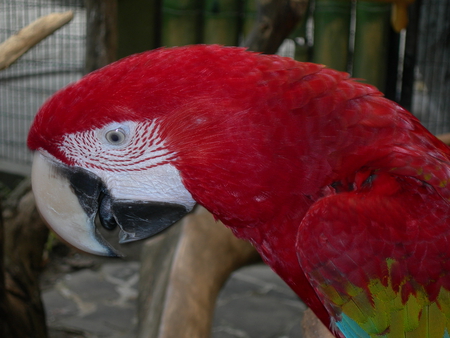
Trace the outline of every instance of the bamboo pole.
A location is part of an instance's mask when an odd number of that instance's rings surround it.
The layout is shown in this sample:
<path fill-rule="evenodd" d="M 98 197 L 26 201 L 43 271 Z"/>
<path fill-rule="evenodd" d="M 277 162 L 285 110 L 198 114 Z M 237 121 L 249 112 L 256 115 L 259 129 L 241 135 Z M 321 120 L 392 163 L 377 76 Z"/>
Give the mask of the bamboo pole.
<path fill-rule="evenodd" d="M 241 37 L 239 37 L 243 40 L 247 39 L 252 30 L 255 25 L 256 20 L 257 16 L 257 10 L 256 1 L 254 0 L 244 0 L 243 3 L 243 23 Z"/>
<path fill-rule="evenodd" d="M 349 40 L 351 12 L 351 2 L 346 0 L 317 0 L 315 4 L 314 17 L 315 21 L 314 40 L 314 46 L 312 60 L 313 62 L 323 64 L 331 68 L 342 71 L 347 71 Z"/>
<path fill-rule="evenodd" d="M 71 11 L 61 13 L 53 13 L 40 18 L 25 27 L 2 43 L 0 45 L 0 70 L 4 69 L 8 67 L 31 48 L 45 38 L 53 33 L 58 29 L 70 22 L 73 17 L 73 12 Z"/>
<path fill-rule="evenodd" d="M 241 21 L 239 17 L 240 11 L 240 2 L 235 0 L 205 0 L 204 22 L 203 33 L 203 42 L 207 44 L 215 43 L 229 46 L 238 44 L 239 33 L 241 26 Z"/>
<path fill-rule="evenodd" d="M 179 46 L 198 43 L 202 42 L 202 0 L 163 0 L 162 9 L 162 46 Z"/>
<path fill-rule="evenodd" d="M 356 22 L 355 45 L 353 68 L 352 76 L 356 78 L 362 79 L 378 88 L 384 93 L 386 85 L 387 53 L 388 53 L 387 47 L 389 43 L 390 11 L 391 5 L 387 3 L 367 1 L 358 1 L 356 5 Z"/>

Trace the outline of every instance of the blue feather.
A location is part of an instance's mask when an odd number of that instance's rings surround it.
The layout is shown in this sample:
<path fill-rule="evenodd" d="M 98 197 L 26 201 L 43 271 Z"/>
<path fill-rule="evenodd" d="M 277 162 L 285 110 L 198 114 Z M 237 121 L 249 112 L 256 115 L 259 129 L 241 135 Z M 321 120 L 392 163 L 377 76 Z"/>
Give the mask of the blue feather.
<path fill-rule="evenodd" d="M 336 325 L 341 332 L 343 333 L 346 338 L 370 338 L 370 336 L 352 319 L 346 315 L 347 314 L 342 313 L 342 317 L 340 321 L 336 322 Z"/>
<path fill-rule="evenodd" d="M 352 319 L 343 313 L 342 312 L 342 317 L 340 321 L 336 322 L 335 324 L 339 330 L 343 333 L 346 338 L 370 338 L 370 336 Z M 449 332 L 448 332 L 446 328 L 443 338 L 450 338 Z"/>

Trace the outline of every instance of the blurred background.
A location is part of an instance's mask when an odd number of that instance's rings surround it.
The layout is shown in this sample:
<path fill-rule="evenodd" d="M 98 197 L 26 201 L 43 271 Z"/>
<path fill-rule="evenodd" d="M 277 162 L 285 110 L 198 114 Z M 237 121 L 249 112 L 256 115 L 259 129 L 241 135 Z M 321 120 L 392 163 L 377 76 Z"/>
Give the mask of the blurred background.
<path fill-rule="evenodd" d="M 251 0 L 118 0 L 113 7 L 98 7 L 103 1 L 63 0 L 0 0 L 0 41 L 3 41 L 23 27 L 39 17 L 54 12 L 73 10 L 76 15 L 71 22 L 35 47 L 12 66 L 0 73 L 0 171 L 20 175 L 28 175 L 30 168 L 31 156 L 25 145 L 26 135 L 33 117 L 40 106 L 52 93 L 96 67 L 90 59 L 101 53 L 112 54 L 111 60 L 162 46 L 176 46 L 199 43 L 216 43 L 226 45 L 243 45 L 258 17 L 258 1 Z M 396 33 L 391 20 L 393 5 L 386 1 L 304 0 L 299 2 L 301 6 L 307 6 L 305 14 L 278 49 L 278 53 L 302 61 L 321 63 L 336 69 L 349 72 L 354 76 L 375 85 L 387 96 L 411 111 L 435 134 L 450 132 L 450 2 L 446 0 L 417 0 L 408 7 L 408 26 Z M 92 35 L 112 35 L 116 42 L 109 46 L 98 46 Z M 399 0 L 406 6 L 413 1 Z"/>

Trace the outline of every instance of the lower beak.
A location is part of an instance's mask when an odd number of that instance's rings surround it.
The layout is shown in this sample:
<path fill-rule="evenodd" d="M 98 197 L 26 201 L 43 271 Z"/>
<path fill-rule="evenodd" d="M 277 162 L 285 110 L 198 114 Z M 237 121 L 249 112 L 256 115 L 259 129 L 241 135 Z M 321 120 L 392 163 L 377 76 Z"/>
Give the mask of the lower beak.
<path fill-rule="evenodd" d="M 37 206 L 42 216 L 53 231 L 65 241 L 77 248 L 88 253 L 116 257 L 122 255 L 101 236 L 96 226 L 95 217 L 99 216 L 100 222 L 106 229 L 113 229 L 118 225 L 120 229 L 120 244 L 141 239 L 151 236 L 167 228 L 185 215 L 189 211 L 180 204 L 147 201 L 117 200 L 112 197 L 100 178 L 93 173 L 77 167 L 71 167 L 53 161 L 39 152 L 35 152 L 32 171 L 32 184 Z"/>

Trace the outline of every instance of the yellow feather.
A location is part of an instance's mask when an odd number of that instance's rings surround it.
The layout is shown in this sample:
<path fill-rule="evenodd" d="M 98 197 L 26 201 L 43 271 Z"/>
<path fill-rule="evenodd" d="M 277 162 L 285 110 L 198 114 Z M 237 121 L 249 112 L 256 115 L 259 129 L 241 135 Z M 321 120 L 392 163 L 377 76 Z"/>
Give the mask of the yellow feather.
<path fill-rule="evenodd" d="M 332 285 L 322 285 L 321 290 L 334 305 L 341 308 L 343 313 L 353 320 L 372 338 L 443 338 L 446 331 L 450 333 L 450 291 L 441 288 L 436 302 L 430 302 L 424 288 L 412 280 L 407 281 L 414 284 L 415 295 L 410 294 L 406 302 L 402 302 L 401 293 L 394 291 L 390 280 L 388 285 L 384 285 L 378 280 L 371 280 L 368 291 L 350 284 L 346 285 L 344 293 L 340 293 Z M 393 261 L 387 260 L 389 269 Z"/>
<path fill-rule="evenodd" d="M 407 329 L 405 333 L 405 337 L 408 338 L 427 338 L 427 334 L 428 312 L 428 307 L 426 307 L 422 309 L 421 314 L 419 320 L 419 313 L 417 313 L 417 317 L 418 321 L 417 322 L 417 326 L 415 327 L 411 330 Z M 416 308 L 417 303 L 410 305 L 410 308 L 414 308 L 413 309 L 410 313 L 412 317 L 415 317 Z M 411 325 L 415 325 L 416 323 L 416 318 L 413 318 L 414 319 L 412 321 L 407 324 Z M 410 299 L 413 298 L 415 299 L 415 297 L 411 296 Z"/>
<path fill-rule="evenodd" d="M 359 324 L 361 324 L 367 322 L 367 317 L 353 301 L 350 301 L 345 304 L 342 307 L 343 312 Z M 363 324 L 362 327 L 364 328 Z"/>
<path fill-rule="evenodd" d="M 443 313 L 446 315 L 447 319 L 450 319 L 450 291 L 449 291 L 442 288 L 441 289 L 437 298 L 437 300 L 439 303 L 439 305 Z"/>
<path fill-rule="evenodd" d="M 416 329 L 419 325 L 419 315 L 422 309 L 422 306 L 417 302 L 417 298 L 415 296 L 411 295 L 407 301 L 404 305 L 404 315 L 405 329 L 408 333 Z"/>
<path fill-rule="evenodd" d="M 361 311 L 366 317 L 370 317 L 374 316 L 375 312 L 375 310 L 367 296 L 367 293 L 361 289 L 361 291 L 357 294 L 355 294 L 352 298 L 352 300 L 355 304 Z"/>
<path fill-rule="evenodd" d="M 404 322 L 403 317 L 404 319 L 404 310 L 402 309 L 403 310 L 393 311 L 391 314 L 391 324 L 390 331 L 388 336 L 393 338 L 396 337 L 403 337 L 404 335 L 405 329 Z"/>
<path fill-rule="evenodd" d="M 329 299 L 336 305 L 339 307 L 343 306 L 343 305 L 349 301 L 349 297 L 347 295 L 343 295 L 337 292 L 335 288 L 333 286 L 329 285 L 321 285 L 321 290 L 327 297 Z"/>
<path fill-rule="evenodd" d="M 445 315 L 439 308 L 436 303 L 432 303 L 429 307 L 428 330 L 428 336 L 426 336 L 430 338 L 437 337 L 443 337 L 444 333 L 445 333 L 446 325 L 447 320 Z"/>

